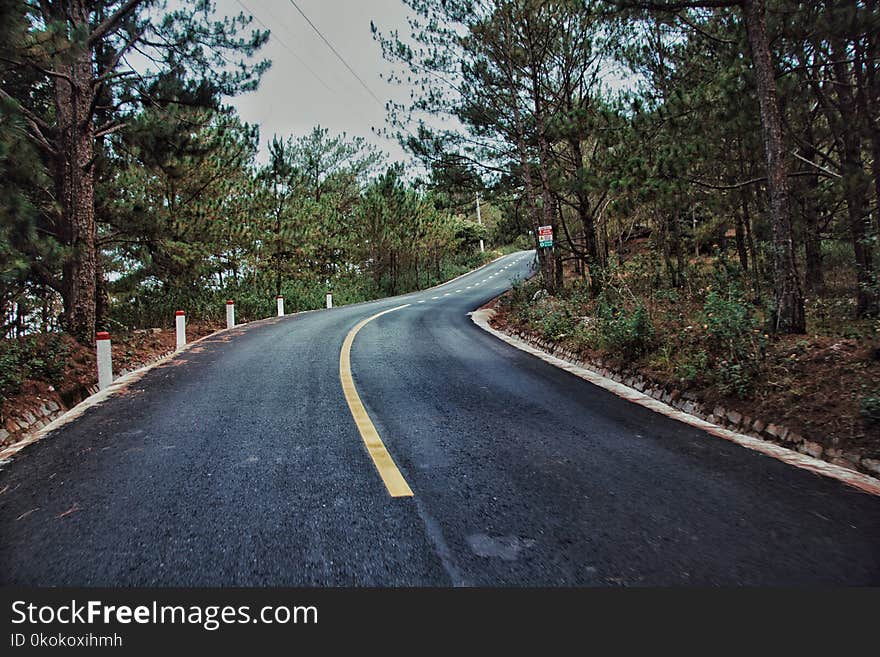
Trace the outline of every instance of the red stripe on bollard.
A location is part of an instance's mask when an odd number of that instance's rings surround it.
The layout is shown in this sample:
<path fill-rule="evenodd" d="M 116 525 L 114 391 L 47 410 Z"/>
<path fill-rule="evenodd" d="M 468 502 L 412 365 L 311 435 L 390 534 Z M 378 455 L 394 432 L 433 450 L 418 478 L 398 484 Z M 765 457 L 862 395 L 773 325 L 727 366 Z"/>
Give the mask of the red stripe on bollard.
<path fill-rule="evenodd" d="M 98 332 L 96 335 L 96 339 L 99 340 L 109 340 L 110 336 L 109 332 Z"/>
<path fill-rule="evenodd" d="M 185 316 L 185 311 L 179 310 L 174 314 L 177 316 Z"/>

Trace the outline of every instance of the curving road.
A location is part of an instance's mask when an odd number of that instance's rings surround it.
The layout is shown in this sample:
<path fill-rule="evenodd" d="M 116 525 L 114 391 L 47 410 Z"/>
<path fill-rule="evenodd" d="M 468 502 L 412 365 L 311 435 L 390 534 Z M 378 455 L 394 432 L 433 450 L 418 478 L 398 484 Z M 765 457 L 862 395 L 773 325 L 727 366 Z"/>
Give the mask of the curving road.
<path fill-rule="evenodd" d="M 204 340 L 20 454 L 0 474 L 0 580 L 3 584 L 116 586 L 273 585 L 560 585 L 759 585 L 880 585 L 880 500 L 742 448 L 629 403 L 503 343 L 474 326 L 466 314 L 526 275 L 531 253 L 516 253 L 436 289 L 391 299 L 257 323 Z M 365 444 L 362 423 L 355 423 L 340 380 L 340 354 L 346 337 L 363 319 L 406 304 L 364 324 L 351 343 L 350 370 L 367 419 L 379 435 L 388 460 L 413 494 L 393 497 Z"/>

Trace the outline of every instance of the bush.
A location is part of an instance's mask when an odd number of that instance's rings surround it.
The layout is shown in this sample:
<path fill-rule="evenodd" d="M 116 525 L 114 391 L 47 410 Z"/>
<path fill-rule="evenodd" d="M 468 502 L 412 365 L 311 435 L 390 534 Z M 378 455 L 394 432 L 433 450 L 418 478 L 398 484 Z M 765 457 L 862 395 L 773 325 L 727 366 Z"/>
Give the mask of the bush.
<path fill-rule="evenodd" d="M 710 291 L 703 306 L 701 319 L 705 333 L 704 342 L 708 352 L 716 356 L 714 370 L 716 382 L 722 394 L 733 395 L 743 398 L 747 396 L 760 369 L 766 344 L 760 320 L 743 296 L 735 283 L 731 283 L 725 292 Z"/>
<path fill-rule="evenodd" d="M 549 309 L 543 317 L 540 323 L 540 327 L 545 336 L 555 341 L 560 340 L 573 334 L 577 327 L 577 320 L 572 314 L 569 306 L 565 304 L 561 304 L 556 307 Z"/>
<path fill-rule="evenodd" d="M 0 340 L 0 401 L 10 398 L 19 392 L 23 383 L 30 379 L 40 380 L 55 385 L 59 384 L 66 365 L 69 346 L 59 334 L 41 334 L 13 340 Z"/>
<path fill-rule="evenodd" d="M 731 363 L 725 361 L 716 366 L 715 373 L 716 383 L 719 391 L 724 395 L 730 395 L 742 398 L 747 397 L 751 390 L 755 378 L 755 374 L 754 370 L 748 369 L 741 364 Z"/>
<path fill-rule="evenodd" d="M 514 320 L 523 323 L 529 323 L 536 319 L 543 319 L 543 313 L 540 309 L 532 307 L 532 300 L 537 292 L 541 289 L 537 278 L 528 280 L 515 280 L 509 292 L 501 298 L 502 307 L 509 312 Z"/>
<path fill-rule="evenodd" d="M 23 371 L 20 366 L 21 352 L 20 343 L 15 340 L 4 340 L 0 345 L 0 401 L 4 400 L 18 392 L 24 380 Z"/>
<path fill-rule="evenodd" d="M 619 308 L 609 302 L 604 293 L 599 297 L 596 309 L 596 321 L 595 328 L 599 345 L 602 348 L 626 359 L 634 360 L 650 352 L 654 339 L 654 327 L 646 308 L 641 302 L 637 302 L 631 310 Z"/>
<path fill-rule="evenodd" d="M 675 376 L 685 383 L 692 383 L 702 378 L 707 372 L 709 368 L 710 358 L 706 351 L 701 350 L 693 354 L 681 358 L 675 369 Z"/>

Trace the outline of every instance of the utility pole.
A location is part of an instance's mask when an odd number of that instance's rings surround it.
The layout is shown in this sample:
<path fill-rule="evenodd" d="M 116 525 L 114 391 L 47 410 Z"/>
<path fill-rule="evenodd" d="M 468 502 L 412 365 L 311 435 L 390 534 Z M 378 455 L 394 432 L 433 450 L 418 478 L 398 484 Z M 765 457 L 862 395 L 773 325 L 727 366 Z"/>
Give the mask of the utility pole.
<path fill-rule="evenodd" d="M 478 223 L 482 227 L 480 204 L 479 192 L 477 190 L 476 195 L 476 211 Z M 484 242 L 481 236 L 480 243 L 480 250 L 482 254 L 485 251 L 484 246 Z"/>

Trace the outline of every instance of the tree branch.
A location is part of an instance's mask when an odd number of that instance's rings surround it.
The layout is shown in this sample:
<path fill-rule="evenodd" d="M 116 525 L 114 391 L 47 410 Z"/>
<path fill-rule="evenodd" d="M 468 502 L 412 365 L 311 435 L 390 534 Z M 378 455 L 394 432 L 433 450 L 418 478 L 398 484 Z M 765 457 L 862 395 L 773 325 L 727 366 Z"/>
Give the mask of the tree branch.
<path fill-rule="evenodd" d="M 717 0 L 673 1 L 669 2 L 655 1 L 636 1 L 618 0 L 617 5 L 623 8 L 642 9 L 653 11 L 667 11 L 672 12 L 687 9 L 716 8 L 725 8 L 737 6 L 741 5 L 741 0 Z"/>
<path fill-rule="evenodd" d="M 0 97 L 14 101 L 21 112 L 23 118 L 31 129 L 27 132 L 28 136 L 53 157 L 58 155 L 57 149 L 53 147 L 42 131 L 40 124 L 43 124 L 48 130 L 49 127 L 32 114 L 27 108 L 23 107 L 20 103 L 4 90 L 0 88 Z"/>
<path fill-rule="evenodd" d="M 118 122 L 120 123 L 111 124 L 104 127 L 99 128 L 96 132 L 94 136 L 96 139 L 113 133 L 127 126 L 129 124 L 126 122 Z"/>
<path fill-rule="evenodd" d="M 127 0 L 123 6 L 115 13 L 107 18 L 96 27 L 92 31 L 88 39 L 88 45 L 91 47 L 99 40 L 107 34 L 115 29 L 138 5 L 143 3 L 145 0 Z"/>
<path fill-rule="evenodd" d="M 694 179 L 683 178 L 686 182 L 710 189 L 719 190 L 733 190 L 742 188 L 754 184 L 762 183 L 767 181 L 767 177 L 765 176 L 727 185 L 720 185 Z M 789 172 L 788 177 L 812 176 L 816 173 L 812 171 Z"/>
<path fill-rule="evenodd" d="M 31 61 L 22 62 L 4 57 L 0 56 L 0 60 L 13 65 L 21 67 L 25 66 L 29 66 L 41 73 L 50 77 L 57 78 L 65 80 L 72 85 L 74 84 L 72 79 L 67 75 L 63 73 L 49 69 L 44 68 Z"/>

